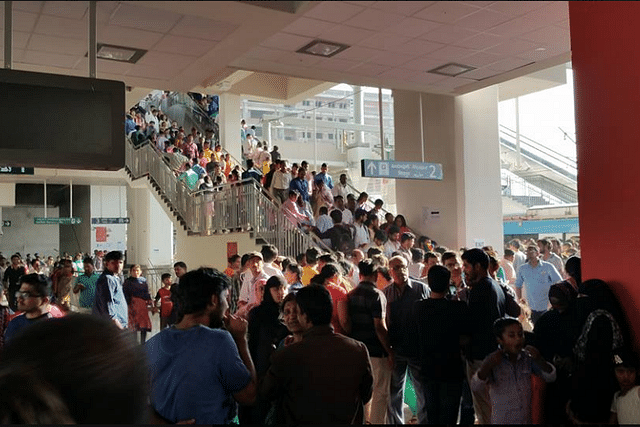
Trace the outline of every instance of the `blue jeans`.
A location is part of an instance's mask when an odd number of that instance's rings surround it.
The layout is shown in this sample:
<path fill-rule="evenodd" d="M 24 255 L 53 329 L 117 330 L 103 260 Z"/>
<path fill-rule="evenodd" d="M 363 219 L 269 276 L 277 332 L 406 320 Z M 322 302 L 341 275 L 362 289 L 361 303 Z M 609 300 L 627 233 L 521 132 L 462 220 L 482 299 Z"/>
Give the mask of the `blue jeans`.
<path fill-rule="evenodd" d="M 456 382 L 428 381 L 424 384 L 427 417 L 429 424 L 452 425 L 456 425 L 461 400 L 462 390 L 462 380 Z"/>
<path fill-rule="evenodd" d="M 416 400 L 418 411 L 418 424 L 427 424 L 427 417 L 425 409 L 424 387 L 421 381 L 421 368 L 420 361 L 416 358 L 410 358 L 395 354 L 394 363 L 390 386 L 390 396 L 388 410 L 388 422 L 392 424 L 405 424 L 403 409 L 404 399 L 404 392 L 407 372 L 411 377 L 413 383 L 416 396 Z"/>

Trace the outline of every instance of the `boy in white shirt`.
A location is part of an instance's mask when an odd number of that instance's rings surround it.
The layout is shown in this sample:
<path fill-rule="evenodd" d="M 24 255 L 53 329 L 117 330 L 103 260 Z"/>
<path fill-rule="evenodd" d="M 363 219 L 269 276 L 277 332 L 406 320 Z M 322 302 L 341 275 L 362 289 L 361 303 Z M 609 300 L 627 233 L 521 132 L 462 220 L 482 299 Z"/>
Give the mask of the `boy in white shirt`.
<path fill-rule="evenodd" d="M 612 402 L 610 424 L 640 424 L 640 386 L 636 385 L 637 361 L 633 354 L 627 351 L 619 351 L 613 355 L 615 370 L 615 375 L 621 390 L 616 392 Z"/>

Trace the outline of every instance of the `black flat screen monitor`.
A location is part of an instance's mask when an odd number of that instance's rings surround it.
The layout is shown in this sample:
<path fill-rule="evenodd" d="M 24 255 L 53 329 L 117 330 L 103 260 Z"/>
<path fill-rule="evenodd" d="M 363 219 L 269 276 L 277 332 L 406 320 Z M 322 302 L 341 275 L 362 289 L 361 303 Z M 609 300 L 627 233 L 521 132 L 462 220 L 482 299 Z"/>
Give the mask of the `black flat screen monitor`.
<path fill-rule="evenodd" d="M 125 86 L 123 82 L 4 69 L 0 69 L 0 165 L 65 169 L 106 170 L 118 170 L 124 167 L 125 157 L 124 117 L 125 99 Z"/>

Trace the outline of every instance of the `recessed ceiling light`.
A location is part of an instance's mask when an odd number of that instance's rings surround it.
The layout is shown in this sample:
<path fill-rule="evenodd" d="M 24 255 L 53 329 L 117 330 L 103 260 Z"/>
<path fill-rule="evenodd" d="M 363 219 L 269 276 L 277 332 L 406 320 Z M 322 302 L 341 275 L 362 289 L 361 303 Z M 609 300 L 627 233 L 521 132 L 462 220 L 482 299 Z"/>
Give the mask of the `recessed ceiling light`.
<path fill-rule="evenodd" d="M 317 39 L 297 50 L 296 52 L 301 53 L 313 55 L 315 56 L 330 57 L 334 56 L 350 47 L 349 45 L 323 40 Z"/>
<path fill-rule="evenodd" d="M 430 73 L 454 77 L 459 75 L 477 69 L 474 67 L 456 63 L 449 63 L 427 71 L 429 73 Z"/>
<path fill-rule="evenodd" d="M 540 47 L 538 48 L 536 48 L 535 51 L 546 51 L 546 48 Z"/>
<path fill-rule="evenodd" d="M 101 59 L 111 60 L 119 62 L 136 63 L 148 51 L 141 49 L 98 43 L 97 46 L 97 57 Z"/>

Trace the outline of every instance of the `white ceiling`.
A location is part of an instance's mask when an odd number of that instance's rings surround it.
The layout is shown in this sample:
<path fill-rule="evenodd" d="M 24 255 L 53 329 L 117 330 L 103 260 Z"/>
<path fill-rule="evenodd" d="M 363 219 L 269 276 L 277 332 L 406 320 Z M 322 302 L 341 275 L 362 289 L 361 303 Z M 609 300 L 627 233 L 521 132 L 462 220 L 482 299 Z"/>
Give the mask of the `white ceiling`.
<path fill-rule="evenodd" d="M 570 44 L 567 1 L 477 1 L 465 2 L 443 1 L 331 1 L 287 2 L 301 4 L 296 14 L 270 9 L 267 1 L 260 5 L 243 2 L 97 1 L 98 42 L 149 50 L 136 65 L 98 59 L 98 77 L 125 81 L 128 86 L 184 91 L 212 86 L 239 69 L 318 80 L 438 93 L 461 94 L 515 77 L 536 69 L 570 60 Z M 13 68 L 87 76 L 87 27 L 88 1 L 14 1 L 13 6 Z M 331 58 L 321 58 L 294 52 L 316 38 L 347 44 L 351 47 Z M 458 77 L 446 77 L 425 72 L 448 62 L 456 62 L 478 68 Z"/>

